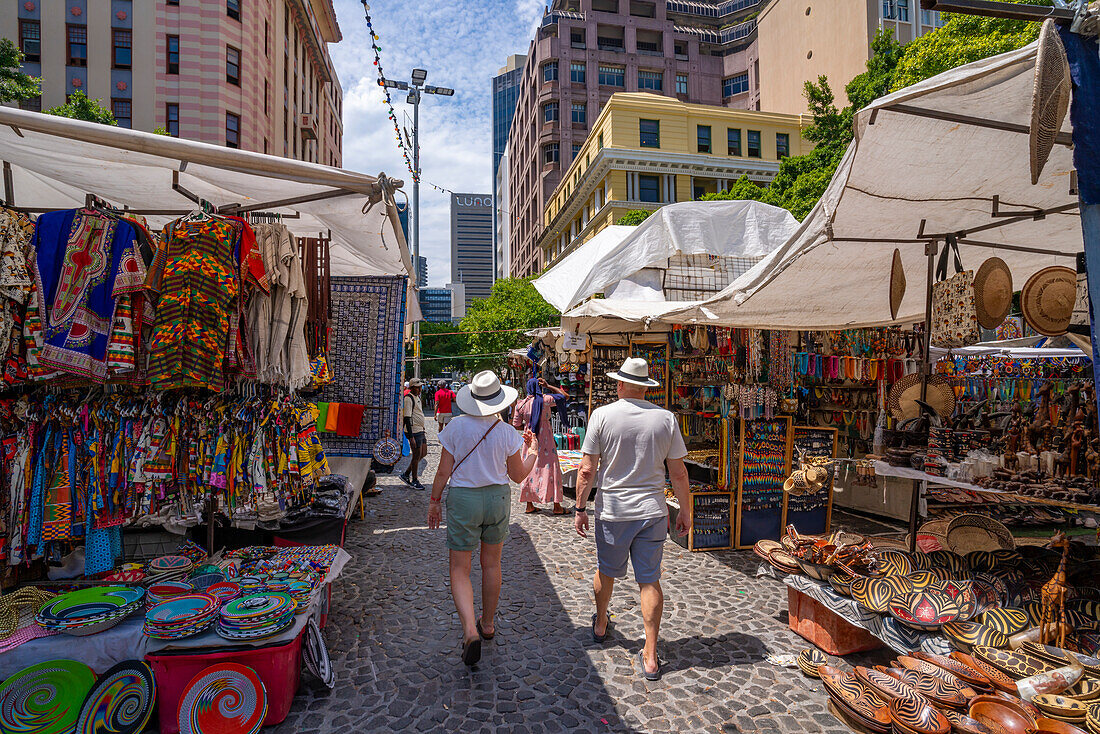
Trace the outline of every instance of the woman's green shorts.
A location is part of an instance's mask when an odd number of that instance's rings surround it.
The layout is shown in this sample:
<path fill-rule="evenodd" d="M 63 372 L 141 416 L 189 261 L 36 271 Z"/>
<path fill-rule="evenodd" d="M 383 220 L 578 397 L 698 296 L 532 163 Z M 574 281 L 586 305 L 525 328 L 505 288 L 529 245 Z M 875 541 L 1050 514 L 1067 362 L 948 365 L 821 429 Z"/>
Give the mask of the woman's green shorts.
<path fill-rule="evenodd" d="M 511 505 L 510 500 L 510 487 L 506 485 L 489 485 L 481 487 L 450 487 L 446 498 L 447 518 L 447 544 L 449 549 L 459 551 L 472 551 L 478 549 L 479 543 L 500 544 L 508 537 Z"/>

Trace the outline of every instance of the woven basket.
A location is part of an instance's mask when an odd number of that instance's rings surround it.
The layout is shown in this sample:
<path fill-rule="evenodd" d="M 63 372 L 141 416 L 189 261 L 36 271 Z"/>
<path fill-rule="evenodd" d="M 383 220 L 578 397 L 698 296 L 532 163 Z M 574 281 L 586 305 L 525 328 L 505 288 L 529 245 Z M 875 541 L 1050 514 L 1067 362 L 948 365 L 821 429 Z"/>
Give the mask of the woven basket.
<path fill-rule="evenodd" d="M 939 544 L 940 548 L 945 549 L 949 549 L 949 544 L 947 536 L 948 528 L 951 519 L 935 519 L 925 523 L 918 528 L 918 546 L 925 552 L 929 552 L 937 549 L 932 547 L 925 547 L 929 544 L 925 541 L 933 541 Z"/>
<path fill-rule="evenodd" d="M 1003 523 L 988 517 L 976 514 L 962 514 L 951 520 L 948 526 L 947 533 L 948 548 L 956 553 L 963 555 L 973 551 L 989 551 L 1015 548 L 1015 542 L 1011 533 Z"/>
<path fill-rule="evenodd" d="M 868 536 L 867 539 L 875 548 L 884 548 L 899 549 L 908 551 L 909 546 L 905 539 L 886 536 Z"/>

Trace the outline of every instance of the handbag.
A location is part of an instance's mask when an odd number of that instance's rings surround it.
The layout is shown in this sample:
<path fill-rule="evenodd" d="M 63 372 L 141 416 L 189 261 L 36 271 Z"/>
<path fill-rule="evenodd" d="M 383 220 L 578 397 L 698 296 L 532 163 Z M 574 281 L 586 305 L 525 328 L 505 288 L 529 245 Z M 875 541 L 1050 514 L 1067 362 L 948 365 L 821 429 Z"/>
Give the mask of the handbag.
<path fill-rule="evenodd" d="M 982 339 L 975 306 L 973 270 L 963 270 L 956 237 L 949 234 L 937 266 L 937 282 L 933 284 L 932 301 L 931 341 L 934 345 L 949 349 L 967 346 L 977 343 Z M 947 277 L 949 253 L 953 255 L 955 274 Z"/>

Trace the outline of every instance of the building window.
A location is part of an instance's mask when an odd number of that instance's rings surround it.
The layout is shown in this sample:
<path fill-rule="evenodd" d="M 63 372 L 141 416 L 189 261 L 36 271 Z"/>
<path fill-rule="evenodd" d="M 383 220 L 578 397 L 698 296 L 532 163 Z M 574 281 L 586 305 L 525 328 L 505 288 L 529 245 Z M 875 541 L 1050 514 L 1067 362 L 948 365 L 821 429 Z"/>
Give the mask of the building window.
<path fill-rule="evenodd" d="M 556 62 L 550 62 L 543 65 L 542 69 L 543 79 L 544 82 L 552 82 L 558 80 L 558 66 Z"/>
<path fill-rule="evenodd" d="M 570 44 L 573 49 L 586 49 L 585 31 L 582 29 L 574 29 L 570 31 Z"/>
<path fill-rule="evenodd" d="M 240 0 L 227 0 L 226 7 L 227 16 L 240 21 L 240 7 L 241 5 Z"/>
<path fill-rule="evenodd" d="M 116 120 L 119 127 L 132 128 L 132 103 L 130 99 L 112 99 L 112 113 Z"/>
<path fill-rule="evenodd" d="M 240 142 L 240 116 L 236 114 L 227 112 L 226 115 L 226 146 L 230 148 L 239 148 Z"/>
<path fill-rule="evenodd" d="M 559 118 L 559 107 L 557 102 L 549 102 L 543 105 L 543 117 L 544 123 L 549 123 L 557 121 Z"/>
<path fill-rule="evenodd" d="M 604 148 L 604 136 L 602 132 L 598 134 L 598 149 L 601 150 Z"/>
<path fill-rule="evenodd" d="M 19 24 L 20 48 L 25 58 L 25 62 L 38 63 L 41 61 L 41 27 L 39 21 L 25 20 L 20 19 Z"/>
<path fill-rule="evenodd" d="M 171 137 L 179 137 L 179 107 L 178 103 L 166 103 L 166 130 Z"/>
<path fill-rule="evenodd" d="M 264 112 L 265 116 L 269 114 L 269 99 L 270 95 L 269 86 L 269 82 L 267 78 L 265 78 L 264 83 L 264 97 L 263 102 Z"/>
<path fill-rule="evenodd" d="M 83 25 L 67 25 L 68 65 L 84 67 L 87 65 L 87 27 Z"/>
<path fill-rule="evenodd" d="M 608 66 L 600 65 L 598 71 L 598 81 L 601 86 L 625 87 L 625 67 L 617 66 Z"/>
<path fill-rule="evenodd" d="M 906 22 L 909 20 L 909 0 L 882 0 L 882 4 L 883 18 L 890 19 Z"/>
<path fill-rule="evenodd" d="M 583 63 L 571 63 L 570 68 L 570 82 L 584 84 L 586 80 L 586 65 Z"/>
<path fill-rule="evenodd" d="M 575 124 L 586 125 L 586 103 L 572 103 L 571 108 L 571 122 Z"/>
<path fill-rule="evenodd" d="M 783 133 L 776 133 L 776 140 L 777 158 L 782 159 L 788 157 L 790 154 L 789 134 Z"/>
<path fill-rule="evenodd" d="M 659 148 L 660 146 L 659 121 L 650 119 L 639 119 L 640 147 Z"/>
<path fill-rule="evenodd" d="M 269 57 L 269 37 L 270 33 L 269 22 L 265 18 L 264 31 L 264 53 L 265 57 Z"/>
<path fill-rule="evenodd" d="M 712 153 L 711 136 L 711 126 L 697 125 L 697 151 L 701 153 Z"/>
<path fill-rule="evenodd" d="M 761 135 L 760 131 L 749 130 L 747 133 L 747 156 L 750 157 L 760 158 L 762 154 L 761 147 Z"/>
<path fill-rule="evenodd" d="M 688 74 L 676 74 L 676 94 L 688 95 Z"/>
<path fill-rule="evenodd" d="M 547 143 L 543 147 L 543 156 L 544 164 L 551 164 L 558 163 L 560 154 L 559 143 Z"/>
<path fill-rule="evenodd" d="M 572 159 L 576 159 L 581 149 L 581 144 L 575 143 L 572 146 Z"/>
<path fill-rule="evenodd" d="M 226 55 L 226 82 L 239 86 L 240 84 L 240 70 L 241 54 L 240 50 L 231 46 L 227 46 Z"/>
<path fill-rule="evenodd" d="M 113 63 L 114 68 L 125 69 L 130 69 L 132 64 L 132 33 L 130 29 L 116 29 L 112 29 Z"/>
<path fill-rule="evenodd" d="M 639 183 L 638 200 L 642 202 L 656 203 L 660 203 L 660 177 L 656 175 L 639 175 Z"/>
<path fill-rule="evenodd" d="M 643 90 L 662 91 L 663 72 L 653 71 L 649 71 L 639 70 L 638 75 L 638 86 L 639 90 Z"/>
<path fill-rule="evenodd" d="M 674 44 L 674 54 L 677 59 L 683 60 L 687 60 L 688 56 L 688 46 L 686 42 L 682 41 L 676 41 Z"/>
<path fill-rule="evenodd" d="M 733 156 L 742 156 L 742 138 L 740 129 L 727 129 L 727 139 L 728 155 Z"/>
<path fill-rule="evenodd" d="M 179 74 L 179 63 L 180 59 L 179 42 L 179 35 L 168 35 L 166 38 L 166 74 Z"/>
<path fill-rule="evenodd" d="M 747 71 L 745 73 L 723 79 L 723 97 L 731 97 L 749 91 L 749 77 Z"/>
<path fill-rule="evenodd" d="M 170 6 L 178 6 L 179 4 L 179 0 L 166 0 L 166 4 Z"/>

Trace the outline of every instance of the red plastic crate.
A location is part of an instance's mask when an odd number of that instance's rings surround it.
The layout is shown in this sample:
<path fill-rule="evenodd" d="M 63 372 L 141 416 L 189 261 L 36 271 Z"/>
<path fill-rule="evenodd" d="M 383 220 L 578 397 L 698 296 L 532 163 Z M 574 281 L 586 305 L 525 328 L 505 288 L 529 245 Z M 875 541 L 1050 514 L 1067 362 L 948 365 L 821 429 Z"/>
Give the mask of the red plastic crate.
<path fill-rule="evenodd" d="M 179 703 L 188 684 L 199 672 L 216 663 L 230 662 L 247 666 L 255 670 L 265 686 L 268 700 L 268 710 L 263 722 L 264 726 L 276 725 L 286 719 L 300 682 L 302 633 L 294 639 L 280 645 L 219 652 L 166 652 L 147 655 L 145 659 L 151 666 L 155 679 L 160 734 L 179 734 L 178 717 Z"/>

